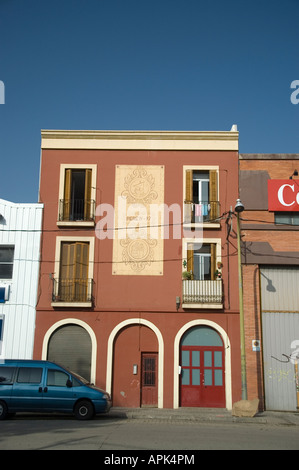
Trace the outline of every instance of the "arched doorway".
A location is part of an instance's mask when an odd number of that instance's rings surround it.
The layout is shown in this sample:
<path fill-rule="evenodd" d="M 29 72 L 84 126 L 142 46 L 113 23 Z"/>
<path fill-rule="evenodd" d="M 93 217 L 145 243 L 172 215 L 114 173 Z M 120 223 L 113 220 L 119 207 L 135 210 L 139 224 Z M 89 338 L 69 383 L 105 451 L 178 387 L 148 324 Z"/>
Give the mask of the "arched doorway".
<path fill-rule="evenodd" d="M 216 330 L 208 326 L 200 325 L 187 330 L 181 339 L 180 348 L 180 365 L 181 369 L 180 382 L 180 406 L 185 407 L 226 407 L 225 384 L 225 358 L 223 340 Z"/>
<path fill-rule="evenodd" d="M 90 336 L 86 329 L 79 325 L 75 324 L 65 324 L 56 329 L 51 335 L 48 342 L 47 359 L 57 363 L 78 374 L 90 381 L 91 379 L 91 362 L 92 344 Z"/>
<path fill-rule="evenodd" d="M 113 406 L 130 407 L 150 406 L 153 407 L 158 407 L 159 367 L 159 347 L 158 340 L 154 331 L 142 324 L 123 327 L 115 337 L 114 343 L 113 366 L 113 383 L 112 392 Z"/>

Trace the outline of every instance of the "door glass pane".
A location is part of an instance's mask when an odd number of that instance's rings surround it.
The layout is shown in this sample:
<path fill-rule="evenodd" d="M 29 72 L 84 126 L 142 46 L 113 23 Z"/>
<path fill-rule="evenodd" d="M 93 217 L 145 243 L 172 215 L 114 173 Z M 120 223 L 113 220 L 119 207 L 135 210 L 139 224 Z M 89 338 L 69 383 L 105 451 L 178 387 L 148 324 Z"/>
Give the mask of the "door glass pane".
<path fill-rule="evenodd" d="M 199 351 L 192 351 L 192 366 L 195 367 L 199 367 L 200 365 L 200 355 Z"/>
<path fill-rule="evenodd" d="M 214 366 L 217 367 L 222 367 L 222 351 L 215 351 L 214 354 Z"/>
<path fill-rule="evenodd" d="M 182 346 L 223 346 L 222 341 L 218 333 L 213 329 L 209 327 L 203 326 L 198 326 L 192 328 L 187 331 L 183 337 L 182 342 Z"/>
<path fill-rule="evenodd" d="M 212 384 L 212 370 L 210 369 L 205 369 L 204 374 L 204 385 L 207 386 L 211 386 Z"/>
<path fill-rule="evenodd" d="M 189 385 L 190 383 L 190 376 L 189 369 L 182 369 L 182 385 Z"/>
<path fill-rule="evenodd" d="M 155 386 L 155 373 L 156 365 L 155 358 L 153 357 L 143 357 L 143 386 Z"/>
<path fill-rule="evenodd" d="M 223 385 L 222 374 L 222 369 L 216 369 L 215 368 L 214 373 L 215 386 L 221 386 Z"/>
<path fill-rule="evenodd" d="M 182 351 L 182 366 L 189 366 L 189 351 Z"/>
<path fill-rule="evenodd" d="M 204 366 L 207 367 L 212 367 L 212 351 L 204 351 Z"/>
<path fill-rule="evenodd" d="M 192 369 L 192 385 L 200 385 L 200 370 L 198 369 Z"/>

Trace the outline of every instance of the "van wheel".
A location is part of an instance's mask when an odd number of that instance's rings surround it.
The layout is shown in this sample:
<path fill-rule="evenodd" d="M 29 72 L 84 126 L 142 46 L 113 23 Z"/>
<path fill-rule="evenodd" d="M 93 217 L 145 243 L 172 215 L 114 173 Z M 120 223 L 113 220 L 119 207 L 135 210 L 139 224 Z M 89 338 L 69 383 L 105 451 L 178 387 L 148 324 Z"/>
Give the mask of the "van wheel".
<path fill-rule="evenodd" d="M 6 419 L 6 418 L 8 414 L 8 409 L 6 403 L 2 401 L 0 401 L 0 420 L 2 420 Z"/>
<path fill-rule="evenodd" d="M 79 402 L 75 405 L 74 412 L 76 419 L 81 420 L 87 420 L 93 418 L 94 414 L 94 408 L 92 404 L 92 403 L 87 400 L 84 400 Z"/>

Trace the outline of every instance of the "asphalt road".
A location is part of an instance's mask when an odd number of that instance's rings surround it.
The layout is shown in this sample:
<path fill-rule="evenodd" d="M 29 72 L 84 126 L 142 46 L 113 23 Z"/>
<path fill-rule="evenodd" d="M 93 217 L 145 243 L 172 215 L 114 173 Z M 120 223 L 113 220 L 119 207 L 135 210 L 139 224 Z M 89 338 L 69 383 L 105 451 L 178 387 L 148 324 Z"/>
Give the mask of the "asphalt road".
<path fill-rule="evenodd" d="M 69 416 L 50 417 L 24 416 L 17 416 L 12 419 L 0 421 L 0 450 L 103 450 L 103 459 L 112 455 L 117 455 L 114 451 L 129 451 L 133 453 L 142 450 L 176 451 L 209 450 L 299 450 L 299 427 L 295 426 L 236 423 L 208 423 L 172 422 L 153 420 L 120 419 L 105 417 L 96 417 L 93 421 L 81 422 Z"/>

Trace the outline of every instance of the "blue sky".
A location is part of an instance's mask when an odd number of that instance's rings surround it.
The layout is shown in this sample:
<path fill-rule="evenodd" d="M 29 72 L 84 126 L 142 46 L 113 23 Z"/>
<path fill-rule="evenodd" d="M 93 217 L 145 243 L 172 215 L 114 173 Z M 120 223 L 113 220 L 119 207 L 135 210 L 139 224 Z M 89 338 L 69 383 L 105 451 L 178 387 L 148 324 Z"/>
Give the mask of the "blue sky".
<path fill-rule="evenodd" d="M 38 195 L 41 129 L 156 130 L 230 130 L 233 124 L 238 124 L 240 152 L 279 153 L 299 153 L 299 106 L 291 103 L 291 83 L 299 78 L 299 0 L 183 0 L 0 0 L 0 80 L 5 84 L 5 104 L 0 104 L 0 198 L 16 202 L 37 202 Z"/>

